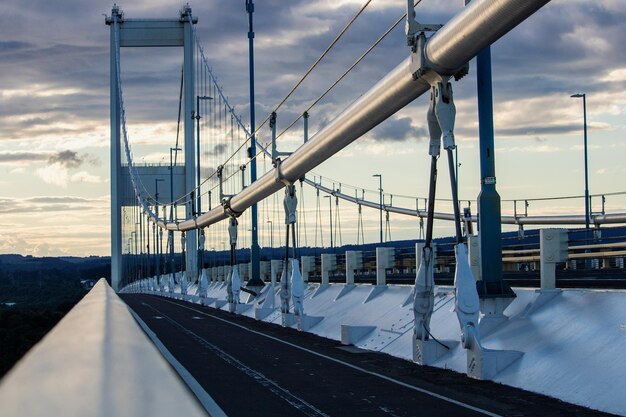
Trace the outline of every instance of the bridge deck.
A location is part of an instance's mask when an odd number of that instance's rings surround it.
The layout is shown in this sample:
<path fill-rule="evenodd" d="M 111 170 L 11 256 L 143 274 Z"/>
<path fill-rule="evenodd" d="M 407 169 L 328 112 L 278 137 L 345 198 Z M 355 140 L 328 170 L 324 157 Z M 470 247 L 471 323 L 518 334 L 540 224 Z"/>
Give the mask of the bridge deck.
<path fill-rule="evenodd" d="M 563 416 L 606 415 L 544 396 L 486 381 L 475 381 L 455 372 L 421 366 L 382 354 L 348 348 L 335 341 L 230 314 L 210 308 L 148 295 L 123 294 L 122 298 L 156 335 L 167 349 L 229 416 L 320 415 L 464 416 L 485 415 L 535 416 L 540 415 Z"/>

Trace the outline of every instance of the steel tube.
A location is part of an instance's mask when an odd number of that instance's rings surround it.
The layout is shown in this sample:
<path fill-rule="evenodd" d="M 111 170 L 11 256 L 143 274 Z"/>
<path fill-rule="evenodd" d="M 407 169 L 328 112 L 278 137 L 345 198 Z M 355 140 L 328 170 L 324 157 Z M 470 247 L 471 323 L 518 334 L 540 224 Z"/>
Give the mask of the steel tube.
<path fill-rule="evenodd" d="M 519 224 L 526 225 L 564 225 L 585 224 L 585 215 L 558 215 L 556 216 L 502 216 L 501 220 L 503 224 L 515 225 Z M 353 196 L 338 192 L 305 178 L 304 182 L 326 193 L 331 194 L 343 200 L 366 207 L 377 209 L 380 207 L 378 202 L 359 199 Z M 594 215 L 591 219 L 592 223 L 596 225 L 626 223 L 626 213 L 612 213 L 614 214 Z M 402 207 L 388 206 L 383 206 L 383 209 L 392 213 L 416 217 L 424 218 L 428 215 L 428 211 L 419 211 L 412 209 Z M 440 220 L 454 221 L 454 214 L 450 213 L 434 212 L 433 218 Z M 471 221 L 477 221 L 477 217 L 474 214 Z"/>
<path fill-rule="evenodd" d="M 357 100 L 286 159 L 281 164 L 282 177 L 288 181 L 295 181 L 341 150 L 404 107 L 429 89 L 429 85 L 423 80 L 413 80 L 410 68 L 410 59 L 406 59 Z M 495 41 L 549 1 L 550 0 L 528 0 L 521 2 L 514 0 L 474 1 L 431 38 L 426 47 L 426 56 L 433 66 L 450 72 L 462 66 L 481 50 Z M 284 187 L 283 182 L 277 180 L 276 169 L 267 173 L 231 199 L 230 206 L 233 211 L 241 212 Z M 194 219 L 190 219 L 177 224 L 168 224 L 167 229 L 184 231 L 206 226 L 228 218 L 227 214 L 221 206 Z"/>

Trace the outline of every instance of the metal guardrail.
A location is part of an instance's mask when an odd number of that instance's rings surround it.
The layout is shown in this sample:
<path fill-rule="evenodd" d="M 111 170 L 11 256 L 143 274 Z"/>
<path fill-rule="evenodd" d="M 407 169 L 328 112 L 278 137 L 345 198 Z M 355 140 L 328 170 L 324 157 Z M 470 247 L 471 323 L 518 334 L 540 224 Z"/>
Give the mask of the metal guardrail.
<path fill-rule="evenodd" d="M 137 324 L 126 305 L 108 285 L 102 278 L 85 297 L 0 381 L 0 415 L 4 417 L 55 416 L 71 417 L 100 416 L 166 417 L 177 416 L 206 416 L 204 409 Z"/>

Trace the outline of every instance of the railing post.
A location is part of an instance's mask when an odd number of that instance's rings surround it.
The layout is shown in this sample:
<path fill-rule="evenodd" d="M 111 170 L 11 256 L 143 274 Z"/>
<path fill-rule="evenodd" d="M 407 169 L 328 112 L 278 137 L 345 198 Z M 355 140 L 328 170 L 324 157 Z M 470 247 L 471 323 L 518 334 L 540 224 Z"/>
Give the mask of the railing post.
<path fill-rule="evenodd" d="M 556 263 L 562 262 L 566 262 L 568 258 L 568 237 L 566 229 L 540 229 L 540 277 L 542 290 L 555 290 L 555 281 Z"/>
<path fill-rule="evenodd" d="M 346 267 L 346 284 L 354 284 L 355 270 L 363 268 L 363 260 L 361 251 L 346 251 L 345 254 L 346 264 L 345 269 Z"/>
<path fill-rule="evenodd" d="M 384 247 L 376 247 L 376 285 L 381 286 L 386 285 L 386 270 L 394 267 L 395 263 L 395 252 L 394 248 Z"/>
<path fill-rule="evenodd" d="M 329 272 L 336 270 L 336 254 L 321 254 L 321 273 L 322 271 L 321 284 L 329 284 Z"/>

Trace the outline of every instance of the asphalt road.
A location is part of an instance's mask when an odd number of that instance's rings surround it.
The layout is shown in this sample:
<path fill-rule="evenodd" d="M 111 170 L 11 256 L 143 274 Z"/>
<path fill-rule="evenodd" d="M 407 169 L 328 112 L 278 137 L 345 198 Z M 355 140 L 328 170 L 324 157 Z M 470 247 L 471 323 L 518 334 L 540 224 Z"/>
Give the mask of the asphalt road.
<path fill-rule="evenodd" d="M 339 342 L 197 305 L 149 295 L 125 294 L 121 297 L 156 335 L 168 350 L 205 390 L 228 416 L 482 416 L 486 415 L 527 416 L 579 416 L 606 415 L 540 395 L 486 381 L 476 381 L 454 372 L 415 364 L 383 354 L 342 346 Z"/>

